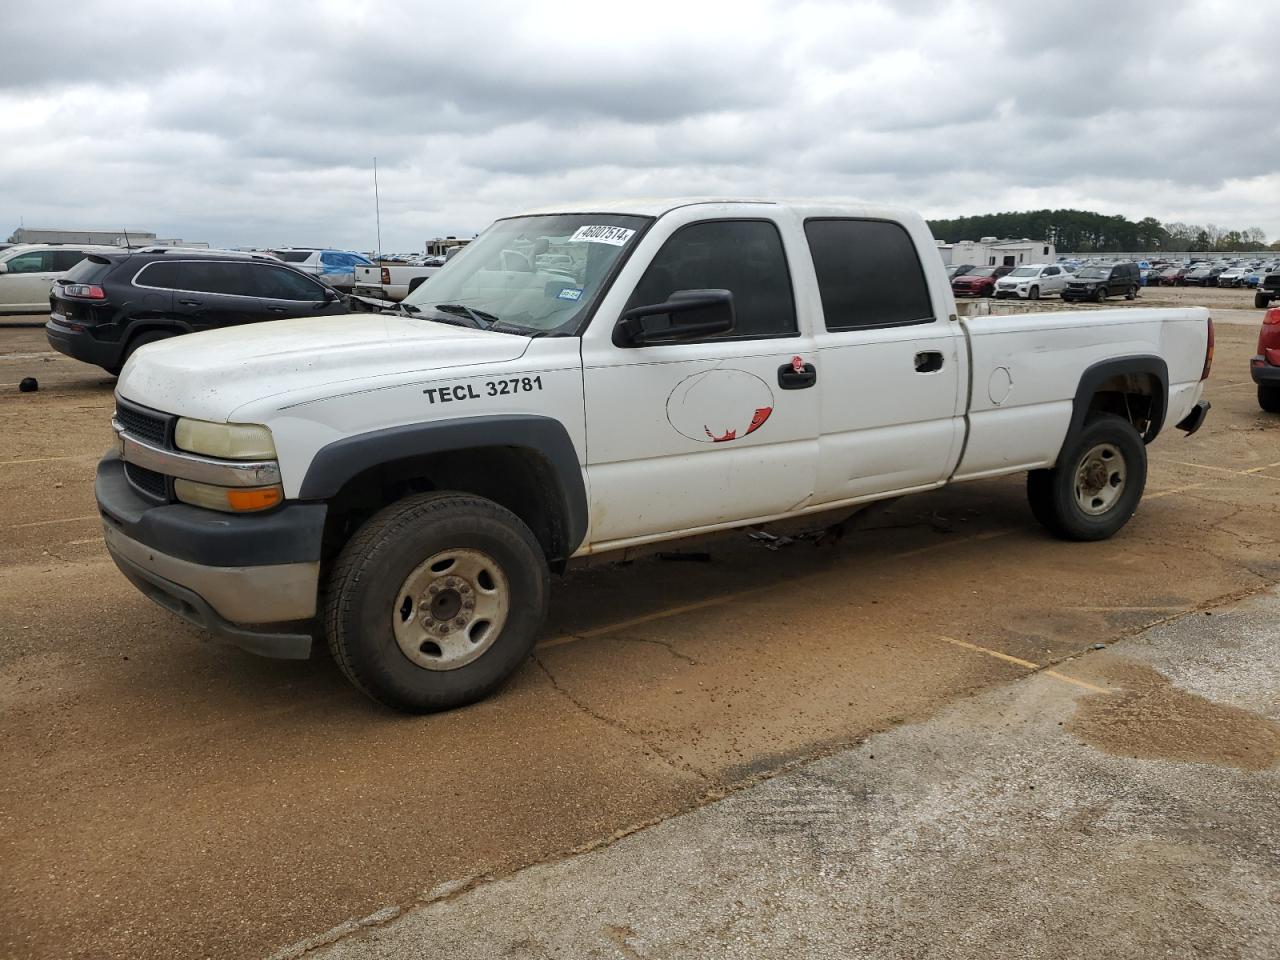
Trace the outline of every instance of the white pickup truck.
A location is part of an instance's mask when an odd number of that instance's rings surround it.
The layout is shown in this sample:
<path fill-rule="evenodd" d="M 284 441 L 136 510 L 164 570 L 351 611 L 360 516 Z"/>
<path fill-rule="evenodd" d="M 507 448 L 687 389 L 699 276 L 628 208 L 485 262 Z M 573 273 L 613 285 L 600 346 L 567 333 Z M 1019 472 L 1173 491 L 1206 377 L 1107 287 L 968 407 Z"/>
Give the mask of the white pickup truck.
<path fill-rule="evenodd" d="M 356 266 L 354 270 L 354 283 L 352 291 L 356 296 L 394 302 L 401 301 L 427 279 L 439 271 L 442 267 L 433 265 L 411 265 L 379 264 L 367 266 Z"/>
<path fill-rule="evenodd" d="M 496 688 L 530 654 L 547 609 L 550 574 L 576 558 L 721 530 L 838 511 L 966 480 L 1027 472 L 1031 512 L 1051 532 L 1070 541 L 1106 538 L 1120 529 L 1137 509 L 1146 478 L 1146 444 L 1170 424 L 1194 433 L 1209 407 L 1200 397 L 1212 354 L 1212 324 L 1205 309 L 1116 309 L 960 319 L 929 229 L 913 212 L 871 205 L 693 200 L 597 204 L 501 219 L 402 303 L 398 312 L 287 320 L 175 338 L 139 349 L 118 380 L 117 445 L 99 465 L 96 489 L 108 548 L 127 578 L 168 609 L 258 654 L 302 659 L 321 636 L 350 680 L 367 695 L 401 710 L 430 711 L 472 702 Z"/>

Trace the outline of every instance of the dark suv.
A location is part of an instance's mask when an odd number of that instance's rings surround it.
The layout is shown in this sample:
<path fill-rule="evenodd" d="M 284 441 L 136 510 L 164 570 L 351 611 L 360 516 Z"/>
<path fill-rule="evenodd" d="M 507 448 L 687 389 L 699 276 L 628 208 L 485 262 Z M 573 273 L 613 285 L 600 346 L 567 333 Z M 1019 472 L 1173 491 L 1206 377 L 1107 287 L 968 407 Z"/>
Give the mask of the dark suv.
<path fill-rule="evenodd" d="M 1108 265 L 1082 267 L 1068 281 L 1061 295 L 1064 301 L 1092 300 L 1100 303 L 1110 296 L 1122 295 L 1131 300 L 1137 296 L 1141 285 L 1141 272 L 1137 263 L 1129 261 Z"/>
<path fill-rule="evenodd" d="M 337 291 L 267 255 L 152 248 L 131 252 L 91 254 L 55 282 L 50 294 L 51 317 L 45 328 L 48 340 L 55 350 L 118 375 L 131 354 L 143 344 L 186 333 L 267 320 L 346 313 L 348 309 Z"/>
<path fill-rule="evenodd" d="M 1260 279 L 1255 292 L 1254 302 L 1256 307 L 1261 309 L 1269 306 L 1272 301 L 1280 300 L 1280 269 L 1276 269 L 1267 273 Z"/>

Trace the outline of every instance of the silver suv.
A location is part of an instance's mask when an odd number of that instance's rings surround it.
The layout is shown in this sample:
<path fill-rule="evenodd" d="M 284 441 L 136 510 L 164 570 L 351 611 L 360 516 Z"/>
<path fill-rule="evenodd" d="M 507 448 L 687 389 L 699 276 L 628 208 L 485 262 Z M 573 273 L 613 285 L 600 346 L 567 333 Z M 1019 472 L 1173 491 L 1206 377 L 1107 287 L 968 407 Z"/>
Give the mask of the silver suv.
<path fill-rule="evenodd" d="M 1030 264 L 1017 267 L 1008 274 L 997 281 L 995 292 L 997 298 L 1017 297 L 1023 299 L 1037 299 L 1048 294 L 1060 294 L 1065 286 L 1069 275 L 1063 267 L 1055 264 Z"/>

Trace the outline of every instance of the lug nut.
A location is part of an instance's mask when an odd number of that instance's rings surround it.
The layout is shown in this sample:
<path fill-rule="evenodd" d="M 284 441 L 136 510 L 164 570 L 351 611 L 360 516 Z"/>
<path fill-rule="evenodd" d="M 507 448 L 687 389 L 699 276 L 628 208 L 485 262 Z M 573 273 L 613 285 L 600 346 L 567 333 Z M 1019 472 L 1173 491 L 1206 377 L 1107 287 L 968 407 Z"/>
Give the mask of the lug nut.
<path fill-rule="evenodd" d="M 464 617 L 458 617 L 454 622 L 456 626 L 460 627 L 464 627 L 468 620 Z"/>
<path fill-rule="evenodd" d="M 429 594 L 434 595 L 438 593 L 440 589 L 438 584 L 433 583 L 429 586 L 428 590 Z"/>
<path fill-rule="evenodd" d="M 474 608 L 475 604 L 476 603 L 472 600 L 469 599 L 464 601 L 463 606 L 465 609 L 470 610 Z"/>

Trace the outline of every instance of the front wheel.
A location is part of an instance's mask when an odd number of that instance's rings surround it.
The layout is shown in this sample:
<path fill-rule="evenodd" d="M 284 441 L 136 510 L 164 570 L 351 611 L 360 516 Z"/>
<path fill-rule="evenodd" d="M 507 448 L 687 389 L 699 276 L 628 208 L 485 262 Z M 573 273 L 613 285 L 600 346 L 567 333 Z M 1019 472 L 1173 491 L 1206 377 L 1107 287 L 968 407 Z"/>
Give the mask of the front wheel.
<path fill-rule="evenodd" d="M 1106 290 L 1104 287 L 1100 287 L 1095 291 L 1094 298 L 1095 302 L 1102 303 L 1106 300 Z"/>
<path fill-rule="evenodd" d="M 367 696 L 397 710 L 424 713 L 459 707 L 482 699 L 502 684 L 528 658 L 546 614 L 550 575 L 544 555 L 532 532 L 518 517 L 492 501 L 458 492 L 414 495 L 387 507 L 365 523 L 343 549 L 328 579 L 325 624 L 330 650 L 345 676 Z"/>
<path fill-rule="evenodd" d="M 1280 385 L 1270 384 L 1258 384 L 1257 395 L 1259 406 L 1263 411 L 1271 413 L 1280 413 Z"/>
<path fill-rule="evenodd" d="M 1032 286 L 1029 291 L 1029 299 L 1034 300 L 1040 300 L 1040 288 L 1037 286 Z"/>
<path fill-rule="evenodd" d="M 1254 302 L 1255 308 L 1260 309 L 1266 309 L 1269 305 L 1270 299 L 1267 295 L 1260 293 L 1255 293 Z"/>
<path fill-rule="evenodd" d="M 1095 416 L 1063 449 L 1054 468 L 1031 471 L 1028 475 L 1028 497 L 1032 511 L 1038 521 L 1057 537 L 1076 541 L 1091 541 L 1109 538 L 1121 529 L 1134 514 L 1144 491 L 1147 469 L 1146 449 L 1141 437 L 1132 425 L 1121 417 L 1107 414 Z"/>

